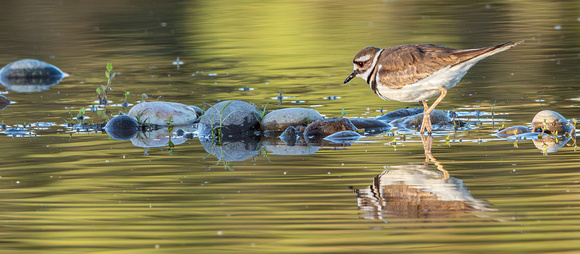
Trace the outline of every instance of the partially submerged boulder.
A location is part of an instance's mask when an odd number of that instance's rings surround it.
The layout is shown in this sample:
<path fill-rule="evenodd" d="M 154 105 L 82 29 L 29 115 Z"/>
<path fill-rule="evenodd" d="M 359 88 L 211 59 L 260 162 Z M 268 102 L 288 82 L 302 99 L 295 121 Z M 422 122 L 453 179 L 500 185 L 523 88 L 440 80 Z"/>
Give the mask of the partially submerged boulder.
<path fill-rule="evenodd" d="M 393 111 L 386 114 L 382 116 L 376 118 L 376 120 L 384 121 L 386 122 L 390 122 L 397 119 L 405 117 L 417 115 L 424 112 L 424 108 L 419 107 L 415 107 L 413 108 L 405 108 Z"/>
<path fill-rule="evenodd" d="M 8 89 L 18 92 L 34 92 L 46 90 L 51 86 L 58 84 L 63 78 L 68 76 L 68 75 L 55 66 L 38 60 L 30 59 L 23 59 L 11 63 L 0 69 L 0 82 Z"/>
<path fill-rule="evenodd" d="M 377 134 L 385 132 L 387 132 L 392 128 L 391 125 L 383 121 L 378 120 L 369 118 L 352 118 L 354 119 L 350 119 L 350 120 L 354 125 L 357 129 L 364 129 L 365 133 L 372 134 Z"/>
<path fill-rule="evenodd" d="M 206 136 L 216 132 L 218 130 L 223 135 L 253 135 L 255 131 L 260 130 L 260 123 L 261 119 L 260 114 L 256 108 L 247 102 L 231 100 L 233 101 L 224 101 L 216 104 L 207 110 L 200 120 L 198 127 L 199 136 Z"/>
<path fill-rule="evenodd" d="M 524 126 L 514 126 L 512 127 L 506 128 L 502 130 L 498 131 L 498 132 L 496 135 L 497 137 L 502 138 L 507 138 L 511 136 L 523 134 L 531 132 L 532 131 L 528 128 Z"/>
<path fill-rule="evenodd" d="M 544 133 L 553 133 L 557 132 L 559 134 L 563 134 L 567 132 L 571 132 L 573 128 L 563 116 L 558 113 L 554 111 L 548 110 L 543 110 L 535 115 L 532 121 L 532 128 L 534 132 L 540 132 L 544 131 Z"/>
<path fill-rule="evenodd" d="M 423 119 L 423 113 L 417 113 L 419 114 L 396 118 L 388 123 L 399 128 L 411 129 L 412 128 L 417 128 L 421 126 Z M 453 118 L 452 120 L 445 111 L 438 110 L 432 110 L 430 118 L 434 129 L 441 129 L 446 127 L 444 126 L 454 126 Z M 465 124 L 461 122 L 456 122 L 455 125 L 462 126 Z"/>
<path fill-rule="evenodd" d="M 318 137 L 322 138 L 337 132 L 346 131 L 354 131 L 358 129 L 353 125 L 349 119 L 345 118 L 330 118 L 328 119 L 324 119 L 316 121 L 310 124 L 306 129 L 304 133 L 304 137 Z"/>
<path fill-rule="evenodd" d="M 105 127 L 105 131 L 114 139 L 119 140 L 128 140 L 136 136 L 138 129 L 139 125 L 136 120 L 131 117 L 127 115 L 122 114 L 114 117 L 107 123 Z"/>
<path fill-rule="evenodd" d="M 261 126 L 262 130 L 267 131 L 282 131 L 291 126 L 306 126 L 310 123 L 323 119 L 323 116 L 314 109 L 304 108 L 286 108 L 273 111 L 268 114 L 262 119 Z"/>
<path fill-rule="evenodd" d="M 142 124 L 153 124 L 163 126 L 174 125 L 189 125 L 194 123 L 198 117 L 198 116 L 194 108 L 180 103 L 159 101 L 155 101 L 153 102 L 145 102 L 135 105 L 128 113 L 128 115 L 138 120 Z"/>

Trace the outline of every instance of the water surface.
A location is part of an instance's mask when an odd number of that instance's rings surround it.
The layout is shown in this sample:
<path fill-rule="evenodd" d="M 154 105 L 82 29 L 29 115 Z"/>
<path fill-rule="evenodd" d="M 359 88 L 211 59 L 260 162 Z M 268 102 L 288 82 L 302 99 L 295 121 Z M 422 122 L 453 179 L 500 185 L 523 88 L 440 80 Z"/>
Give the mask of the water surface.
<path fill-rule="evenodd" d="M 567 118 L 579 118 L 579 36 L 578 5 L 573 2 L 479 2 L 384 1 L 367 3 L 316 1 L 273 2 L 233 1 L 114 1 L 89 2 L 61 1 L 7 2 L 0 10 L 0 61 L 3 65 L 26 57 L 52 63 L 71 75 L 47 90 L 27 93 L 1 89 L 15 103 L 0 111 L 0 118 L 8 127 L 36 123 L 53 123 L 47 128 L 34 129 L 34 135 L 0 135 L 1 253 L 222 253 L 227 252 L 268 253 L 473 252 L 574 252 L 580 249 L 580 219 L 579 158 L 572 140 L 554 153 L 545 154 L 530 141 L 499 140 L 492 133 L 502 126 L 527 125 L 536 113 L 544 109 L 555 110 Z M 97 98 L 95 89 L 106 83 L 105 67 L 110 61 L 117 73 L 108 99 L 120 104 L 126 91 L 132 92 L 127 102 L 135 104 L 144 99 L 178 102 L 203 107 L 229 98 L 246 101 L 271 110 L 296 106 L 311 107 L 329 117 L 341 116 L 344 108 L 347 117 L 377 117 L 382 113 L 418 104 L 380 100 L 360 78 L 347 85 L 341 83 L 352 70 L 352 56 L 365 46 L 385 47 L 407 43 L 435 43 L 458 48 L 472 48 L 525 39 L 527 43 L 478 63 L 449 94 L 437 109 L 461 111 L 472 124 L 472 129 L 437 133 L 433 139 L 432 154 L 454 180 L 460 182 L 479 206 L 452 212 L 430 212 L 416 203 L 386 200 L 384 209 L 373 199 L 362 202 L 361 192 L 376 184 L 377 176 L 389 171 L 410 170 L 429 177 L 440 172 L 432 162 L 426 166 L 422 139 L 412 132 L 396 130 L 340 146 L 313 147 L 306 155 L 278 155 L 275 144 L 260 142 L 244 161 L 223 161 L 221 155 L 209 154 L 197 138 L 184 140 L 170 151 L 168 146 L 145 148 L 134 146 L 132 142 L 113 140 L 105 132 L 75 132 L 62 126 L 83 107 L 89 108 Z M 431 200 L 427 193 L 410 189 L 414 185 L 387 187 Z M 87 111 L 88 123 L 100 123 L 108 119 L 106 115 Z M 110 106 L 109 116 L 125 110 L 118 106 Z M 280 105 L 275 98 L 281 92 L 287 97 Z M 440 185 L 456 190 L 458 185 L 445 184 Z"/>

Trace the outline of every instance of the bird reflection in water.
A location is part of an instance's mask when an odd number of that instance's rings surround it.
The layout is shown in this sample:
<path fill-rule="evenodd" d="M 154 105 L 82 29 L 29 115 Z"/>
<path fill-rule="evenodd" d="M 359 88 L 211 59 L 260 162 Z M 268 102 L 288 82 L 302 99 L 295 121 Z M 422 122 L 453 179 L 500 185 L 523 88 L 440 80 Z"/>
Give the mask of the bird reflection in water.
<path fill-rule="evenodd" d="M 437 161 L 431 152 L 432 137 L 430 135 L 426 137 L 422 135 L 422 139 L 426 157 L 424 163 L 392 166 L 375 177 L 371 186 L 363 189 L 354 189 L 362 219 L 378 219 L 385 220 L 389 218 L 438 218 L 457 217 L 465 215 L 469 212 L 486 211 L 494 211 L 484 201 L 473 198 L 462 181 L 450 176 L 441 163 Z M 433 162 L 438 170 L 429 169 L 429 162 Z"/>

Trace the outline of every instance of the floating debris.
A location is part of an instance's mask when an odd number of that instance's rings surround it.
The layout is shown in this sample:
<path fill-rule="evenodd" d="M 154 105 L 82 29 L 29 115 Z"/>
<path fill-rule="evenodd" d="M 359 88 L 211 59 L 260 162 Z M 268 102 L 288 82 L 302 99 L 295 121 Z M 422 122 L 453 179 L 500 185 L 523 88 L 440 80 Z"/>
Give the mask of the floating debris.
<path fill-rule="evenodd" d="M 329 100 L 334 100 L 341 99 L 341 97 L 335 96 L 327 96 L 329 97 L 325 97 L 322 99 Z"/>
<path fill-rule="evenodd" d="M 180 65 L 182 65 L 185 63 L 181 61 L 180 60 L 179 55 L 176 60 L 176 62 L 175 60 L 172 64 L 177 66 L 178 71 L 180 69 Z"/>
<path fill-rule="evenodd" d="M 244 87 L 245 88 L 240 88 L 237 90 L 244 91 L 250 91 L 254 90 L 254 88 Z"/>

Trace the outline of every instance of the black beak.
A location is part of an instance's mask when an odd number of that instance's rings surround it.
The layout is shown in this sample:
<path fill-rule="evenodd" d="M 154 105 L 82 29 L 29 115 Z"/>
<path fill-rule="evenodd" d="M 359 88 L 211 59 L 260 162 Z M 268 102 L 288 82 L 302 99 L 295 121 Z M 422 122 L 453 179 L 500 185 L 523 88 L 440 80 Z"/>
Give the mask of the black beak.
<path fill-rule="evenodd" d="M 346 84 L 351 80 L 356 77 L 355 71 L 354 71 L 344 80 L 344 84 Z"/>

